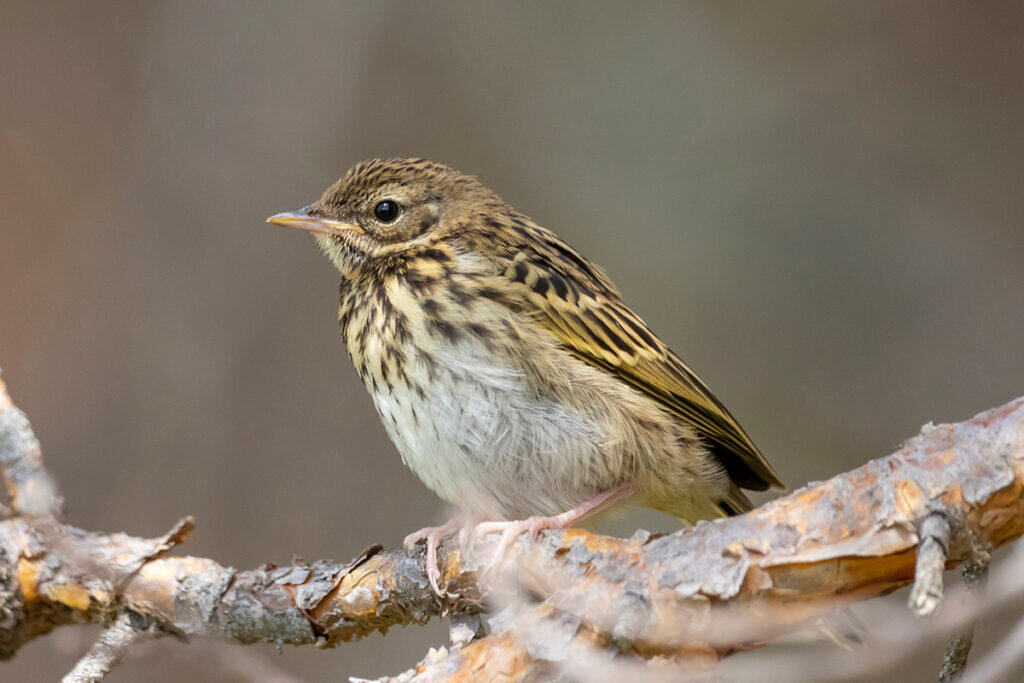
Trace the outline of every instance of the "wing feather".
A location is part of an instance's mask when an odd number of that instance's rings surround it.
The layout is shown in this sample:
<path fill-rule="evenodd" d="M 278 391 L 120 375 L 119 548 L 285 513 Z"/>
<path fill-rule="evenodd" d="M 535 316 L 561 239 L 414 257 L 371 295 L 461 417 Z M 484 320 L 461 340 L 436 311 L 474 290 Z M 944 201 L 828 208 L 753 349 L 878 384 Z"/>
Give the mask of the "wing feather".
<path fill-rule="evenodd" d="M 529 242 L 518 245 L 504 274 L 513 288 L 517 288 L 536 316 L 566 348 L 585 361 L 613 373 L 638 391 L 656 401 L 671 413 L 694 428 L 738 485 L 755 491 L 782 486 L 778 475 L 736 420 L 693 371 L 652 332 L 642 319 L 626 306 L 616 288 L 602 271 L 548 231 L 536 228 Z"/>

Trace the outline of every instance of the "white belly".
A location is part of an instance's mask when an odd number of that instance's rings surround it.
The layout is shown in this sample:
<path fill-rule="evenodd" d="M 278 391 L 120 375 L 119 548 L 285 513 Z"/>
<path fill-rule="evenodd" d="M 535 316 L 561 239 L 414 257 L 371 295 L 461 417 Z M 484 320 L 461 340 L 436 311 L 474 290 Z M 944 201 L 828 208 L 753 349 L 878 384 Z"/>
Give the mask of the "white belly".
<path fill-rule="evenodd" d="M 438 358 L 434 378 L 427 377 L 427 367 L 414 367 L 408 377 L 424 389 L 424 397 L 400 383 L 391 390 L 383 386 L 369 389 L 388 432 L 409 468 L 431 489 L 478 520 L 518 519 L 533 515 L 554 515 L 572 508 L 598 492 L 592 483 L 583 482 L 588 463 L 594 462 L 607 438 L 601 428 L 588 418 L 551 401 L 534 395 L 521 372 L 509 366 L 495 366 L 495 356 L 471 341 L 454 346 L 434 347 Z"/>

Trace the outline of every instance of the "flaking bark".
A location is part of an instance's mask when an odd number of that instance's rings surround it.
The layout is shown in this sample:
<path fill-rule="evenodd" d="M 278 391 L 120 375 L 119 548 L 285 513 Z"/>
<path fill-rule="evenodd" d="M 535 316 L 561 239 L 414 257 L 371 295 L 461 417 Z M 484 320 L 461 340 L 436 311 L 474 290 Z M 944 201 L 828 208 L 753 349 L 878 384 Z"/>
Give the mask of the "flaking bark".
<path fill-rule="evenodd" d="M 423 622 L 446 613 L 471 614 L 483 611 L 482 593 L 498 614 L 489 619 L 490 634 L 450 651 L 437 650 L 396 680 L 526 680 L 545 676 L 578 648 L 644 660 L 656 657 L 703 666 L 719 657 L 771 640 L 808 622 L 828 606 L 887 593 L 914 580 L 919 533 L 926 542 L 918 574 L 932 583 L 914 592 L 934 610 L 942 589 L 936 562 L 949 568 L 976 557 L 980 549 L 1002 545 L 1024 533 L 1024 397 L 959 424 L 929 426 L 897 452 L 822 483 L 811 485 L 739 517 L 697 524 L 694 528 L 658 537 L 639 532 L 630 539 L 615 539 L 577 530 L 542 534 L 537 541 L 521 539 L 487 581 L 477 582 L 489 548 L 485 542 L 468 555 L 450 539 L 441 549 L 444 581 L 452 598 L 434 597 L 425 580 L 422 545 L 410 553 L 373 546 L 348 563 L 322 561 L 240 571 L 204 558 L 166 556 L 192 529 L 186 519 L 161 538 L 150 539 L 80 531 L 60 521 L 61 500 L 46 472 L 26 419 L 10 402 L 0 382 L 0 458 L 13 510 L 0 524 L 0 657 L 11 657 L 26 642 L 58 626 L 77 623 L 132 624 L 151 633 L 218 637 L 234 643 L 263 642 L 330 646 L 400 625 Z M 921 527 L 941 529 L 926 535 Z"/>

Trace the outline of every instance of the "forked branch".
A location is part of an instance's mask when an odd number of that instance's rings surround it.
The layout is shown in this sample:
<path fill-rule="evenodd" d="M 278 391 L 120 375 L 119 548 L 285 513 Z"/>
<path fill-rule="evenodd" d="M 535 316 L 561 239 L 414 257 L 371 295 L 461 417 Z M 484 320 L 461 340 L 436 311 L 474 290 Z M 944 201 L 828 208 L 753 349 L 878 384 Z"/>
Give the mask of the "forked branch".
<path fill-rule="evenodd" d="M 1024 533 L 1024 397 L 962 423 L 927 427 L 893 454 L 822 483 L 811 485 L 737 518 L 719 520 L 658 538 L 642 532 L 624 540 L 574 530 L 544 534 L 536 541 L 521 539 L 498 569 L 479 580 L 488 548 L 467 553 L 451 539 L 441 548 L 443 575 L 450 597 L 434 597 L 425 579 L 422 546 L 411 553 L 374 546 L 347 563 L 323 561 L 241 571 L 201 558 L 166 555 L 193 527 L 188 519 L 157 540 L 87 532 L 63 524 L 58 491 L 44 470 L 37 443 L 23 414 L 12 405 L 0 381 L 0 458 L 12 510 L 0 523 L 0 657 L 12 657 L 21 645 L 59 625 L 92 622 L 107 624 L 120 643 L 132 641 L 132 629 L 153 635 L 214 636 L 235 643 L 263 642 L 331 646 L 395 626 L 423 622 L 442 614 L 469 615 L 490 612 L 479 637 L 452 649 L 435 651 L 400 680 L 519 680 L 546 675 L 584 651 L 644 664 L 650 673 L 679 666 L 705 666 L 723 656 L 764 643 L 803 627 L 835 604 L 881 595 L 916 580 L 910 607 L 922 616 L 936 613 L 943 600 L 943 570 L 980 557 Z M 108 668 L 121 656 L 103 658 L 105 644 L 97 655 Z"/>

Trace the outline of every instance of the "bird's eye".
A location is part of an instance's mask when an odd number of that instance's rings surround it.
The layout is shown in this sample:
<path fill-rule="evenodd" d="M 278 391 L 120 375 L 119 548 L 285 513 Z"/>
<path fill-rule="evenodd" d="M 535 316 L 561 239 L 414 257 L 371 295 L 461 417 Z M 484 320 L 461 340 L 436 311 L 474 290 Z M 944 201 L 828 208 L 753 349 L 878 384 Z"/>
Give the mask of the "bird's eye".
<path fill-rule="evenodd" d="M 377 220 L 384 224 L 393 222 L 398 216 L 400 211 L 400 207 L 398 203 L 390 200 L 384 200 L 376 204 L 374 208 L 374 214 Z"/>

